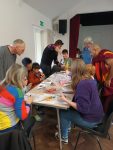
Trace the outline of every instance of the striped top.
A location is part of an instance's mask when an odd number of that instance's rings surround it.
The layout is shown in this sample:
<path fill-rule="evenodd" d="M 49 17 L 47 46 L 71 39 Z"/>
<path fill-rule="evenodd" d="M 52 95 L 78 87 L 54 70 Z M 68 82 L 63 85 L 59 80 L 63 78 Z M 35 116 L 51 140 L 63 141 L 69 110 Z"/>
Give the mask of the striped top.
<path fill-rule="evenodd" d="M 6 88 L 1 88 L 0 91 L 0 131 L 2 131 L 13 127 L 20 121 L 18 120 L 23 120 L 27 118 L 28 115 L 30 110 L 30 106 L 26 104 L 25 103 L 24 98 L 24 94 L 23 96 L 22 90 L 16 87 L 11 85 L 7 85 Z"/>

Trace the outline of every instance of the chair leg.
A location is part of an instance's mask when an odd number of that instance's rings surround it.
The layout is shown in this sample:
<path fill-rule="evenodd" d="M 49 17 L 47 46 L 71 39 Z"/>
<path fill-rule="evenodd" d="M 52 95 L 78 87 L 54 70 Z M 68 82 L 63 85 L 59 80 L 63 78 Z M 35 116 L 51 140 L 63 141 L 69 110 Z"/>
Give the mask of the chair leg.
<path fill-rule="evenodd" d="M 96 139 L 100 148 L 100 150 L 102 150 L 102 146 L 101 145 L 98 137 L 96 137 Z"/>
<path fill-rule="evenodd" d="M 108 138 L 110 141 L 111 138 L 109 132 L 108 134 Z"/>
<path fill-rule="evenodd" d="M 76 150 L 77 145 L 80 137 L 81 131 L 79 131 L 77 138 L 76 144 L 75 145 L 74 150 Z"/>
<path fill-rule="evenodd" d="M 34 150 L 36 150 L 36 146 L 35 137 L 32 133 L 33 140 Z"/>

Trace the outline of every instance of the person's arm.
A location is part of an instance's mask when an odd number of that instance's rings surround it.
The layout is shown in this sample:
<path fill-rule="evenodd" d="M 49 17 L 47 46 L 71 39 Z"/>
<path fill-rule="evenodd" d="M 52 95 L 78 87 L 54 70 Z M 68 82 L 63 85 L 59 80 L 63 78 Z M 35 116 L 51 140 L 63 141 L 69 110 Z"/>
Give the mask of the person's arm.
<path fill-rule="evenodd" d="M 39 84 L 41 82 L 40 77 L 33 76 L 35 75 L 31 72 L 30 74 L 29 72 L 28 79 L 29 83 L 32 83 L 32 85 Z"/>
<path fill-rule="evenodd" d="M 57 58 L 58 54 L 54 53 L 54 64 L 58 65 L 59 63 L 58 59 Z"/>
<path fill-rule="evenodd" d="M 63 93 L 61 96 L 62 101 L 63 100 L 64 101 L 70 106 L 77 110 L 77 106 L 76 102 L 72 102 L 71 100 L 67 100 L 67 99 L 64 95 Z"/>
<path fill-rule="evenodd" d="M 14 106 L 16 115 L 20 120 L 24 120 L 28 117 L 30 110 L 30 105 L 29 101 L 28 104 L 24 101 L 24 97 L 21 95 L 23 95 L 21 90 L 18 89 L 19 91 L 18 90 L 19 94 L 17 92 L 16 96 L 17 95 L 15 98 L 15 102 Z"/>
<path fill-rule="evenodd" d="M 106 81 L 105 80 L 105 85 L 108 86 L 110 86 L 111 80 L 113 77 L 113 58 L 108 58 L 110 59 L 106 59 L 105 63 L 109 66 L 110 70 L 109 74 Z"/>
<path fill-rule="evenodd" d="M 23 93 L 25 94 L 31 89 L 32 85 L 32 83 L 30 83 L 22 89 Z"/>
<path fill-rule="evenodd" d="M 91 106 L 91 104 L 90 93 L 91 95 L 90 91 L 91 93 L 90 88 L 90 84 L 88 87 L 87 82 L 85 83 L 86 82 L 78 84 L 76 91 L 76 96 L 74 100 L 74 102 L 72 102 L 66 99 L 67 98 L 62 98 L 62 97 L 60 98 L 69 104 L 69 106 L 71 106 L 80 112 L 84 114 L 87 114 L 88 113 Z"/>

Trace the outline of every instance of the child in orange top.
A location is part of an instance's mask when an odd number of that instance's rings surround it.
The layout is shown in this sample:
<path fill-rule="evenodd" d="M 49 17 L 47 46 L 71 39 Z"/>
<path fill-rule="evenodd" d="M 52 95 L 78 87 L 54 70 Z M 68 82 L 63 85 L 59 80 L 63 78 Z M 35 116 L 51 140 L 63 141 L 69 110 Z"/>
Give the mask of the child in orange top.
<path fill-rule="evenodd" d="M 32 69 L 28 74 L 28 82 L 31 83 L 32 83 L 32 88 L 41 82 L 44 78 L 44 74 L 39 71 L 40 67 L 38 63 L 33 63 L 32 65 Z"/>

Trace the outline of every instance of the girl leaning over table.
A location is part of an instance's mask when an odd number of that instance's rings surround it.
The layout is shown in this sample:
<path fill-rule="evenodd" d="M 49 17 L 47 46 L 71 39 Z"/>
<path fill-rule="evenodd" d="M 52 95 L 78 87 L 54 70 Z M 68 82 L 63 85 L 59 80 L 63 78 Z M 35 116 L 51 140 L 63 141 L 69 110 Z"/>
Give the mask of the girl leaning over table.
<path fill-rule="evenodd" d="M 98 92 L 97 85 L 96 81 L 93 79 L 92 78 L 89 72 L 87 72 L 86 66 L 84 62 L 82 60 L 78 59 L 77 59 L 73 62 L 71 70 L 72 72 L 72 87 L 74 92 L 74 96 L 72 101 L 68 100 L 62 93 L 61 100 L 66 102 L 70 107 L 68 110 L 61 110 L 60 112 L 61 130 L 61 136 L 62 140 L 64 143 L 68 143 L 68 130 L 70 127 L 71 123 L 74 123 L 81 126 L 91 128 L 95 127 L 96 125 L 102 121 L 104 115 L 103 110 L 103 109 L 99 96 Z"/>

